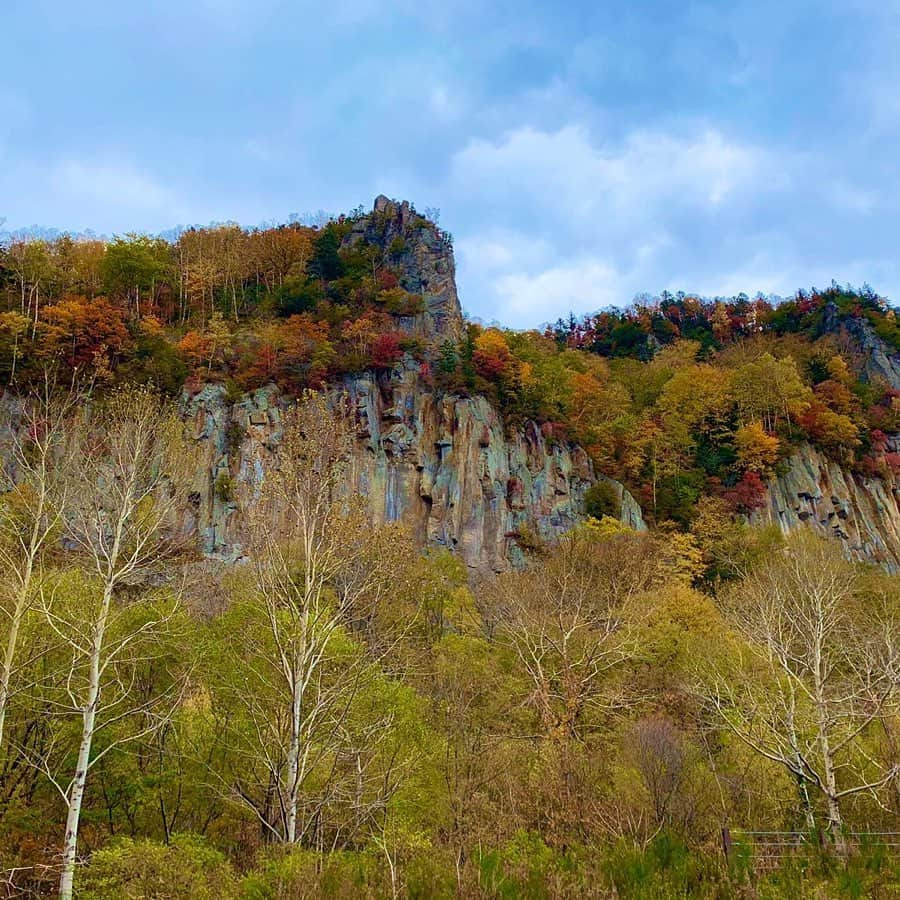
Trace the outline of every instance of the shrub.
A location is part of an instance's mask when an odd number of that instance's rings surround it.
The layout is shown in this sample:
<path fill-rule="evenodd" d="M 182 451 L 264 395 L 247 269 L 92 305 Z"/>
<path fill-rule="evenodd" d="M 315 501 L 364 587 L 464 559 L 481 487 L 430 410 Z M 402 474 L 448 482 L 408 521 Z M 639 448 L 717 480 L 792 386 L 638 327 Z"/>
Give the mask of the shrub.
<path fill-rule="evenodd" d="M 390 896 L 390 889 L 381 872 L 381 861 L 376 855 L 368 853 L 338 852 L 321 855 L 309 850 L 284 848 L 272 852 L 259 868 L 243 879 L 240 896 L 246 900 L 277 900 L 299 897 L 357 898 Z"/>
<path fill-rule="evenodd" d="M 592 485 L 585 493 L 585 510 L 586 514 L 598 520 L 608 516 L 613 518 L 618 519 L 621 513 L 621 500 L 613 484 L 609 481 L 603 480 Z"/>
<path fill-rule="evenodd" d="M 195 835 L 177 835 L 168 846 L 151 840 L 120 839 L 110 846 L 94 852 L 88 864 L 77 878 L 77 895 L 84 900 L 124 900 L 151 897 L 163 900 L 220 900 L 236 897 L 235 880 L 230 864 L 222 854 L 208 845 L 203 838 Z"/>
<path fill-rule="evenodd" d="M 215 483 L 215 497 L 223 503 L 228 503 L 233 499 L 234 493 L 234 488 L 233 479 L 228 471 L 221 471 L 217 477 Z"/>

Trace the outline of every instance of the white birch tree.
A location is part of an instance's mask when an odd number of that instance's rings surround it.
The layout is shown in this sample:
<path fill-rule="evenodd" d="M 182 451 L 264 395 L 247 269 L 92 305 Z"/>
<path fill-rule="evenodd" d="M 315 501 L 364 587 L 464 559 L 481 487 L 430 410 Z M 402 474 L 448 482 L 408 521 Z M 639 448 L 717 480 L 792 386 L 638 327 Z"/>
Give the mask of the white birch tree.
<path fill-rule="evenodd" d="M 37 595 L 36 586 L 41 576 L 43 556 L 55 537 L 59 536 L 65 501 L 66 481 L 63 474 L 67 459 L 64 447 L 73 410 L 81 395 L 75 390 L 57 393 L 49 375 L 40 388 L 20 402 L 21 415 L 9 422 L 2 441 L 3 467 L 0 471 L 0 612 L 2 616 L 2 658 L 0 662 L 0 750 L 4 748 L 5 727 L 9 702 L 16 689 L 16 678 L 20 671 L 23 631 Z"/>
<path fill-rule="evenodd" d="M 885 720 L 896 710 L 900 680 L 900 623 L 897 618 L 897 593 L 866 591 L 864 571 L 843 559 L 838 545 L 802 533 L 791 536 L 783 550 L 774 552 L 724 598 L 725 613 L 742 639 L 727 670 L 723 667 L 712 679 L 711 699 L 727 727 L 756 753 L 785 767 L 797 783 L 807 827 L 815 826 L 814 795 L 823 800 L 830 837 L 839 853 L 845 852 L 843 803 L 855 795 L 866 793 L 877 801 L 880 791 L 900 776 L 899 768 L 871 751 Z"/>
<path fill-rule="evenodd" d="M 363 500 L 346 485 L 349 456 L 355 438 L 350 418 L 321 394 L 310 393 L 283 415 L 283 434 L 267 470 L 250 517 L 252 568 L 243 606 L 247 624 L 235 652 L 241 659 L 242 683 L 223 695 L 225 710 L 230 709 L 233 724 L 244 723 L 232 739 L 234 748 L 246 758 L 241 773 L 226 788 L 232 797 L 253 811 L 270 839 L 293 844 L 307 836 L 318 812 L 334 793 L 334 784 L 323 784 L 319 772 L 315 800 L 305 816 L 301 793 L 327 759 L 332 776 L 338 771 L 334 755 L 345 740 L 348 712 L 356 694 L 390 644 L 365 645 L 367 626 L 386 592 L 397 589 L 402 566 L 399 561 L 415 552 L 400 528 L 374 529 L 368 523 Z"/>
<path fill-rule="evenodd" d="M 67 813 L 59 891 L 61 898 L 72 897 L 80 820 L 88 774 L 100 756 L 92 751 L 97 733 L 133 714 L 141 714 L 144 725 L 133 738 L 157 726 L 165 717 L 171 695 L 136 702 L 132 690 L 136 663 L 152 651 L 153 637 L 168 627 L 177 613 L 177 600 L 162 601 L 137 614 L 129 602 L 129 593 L 145 588 L 152 576 L 163 576 L 159 565 L 185 546 L 179 520 L 183 492 L 189 483 L 193 455 L 183 439 L 183 427 L 173 407 L 146 386 L 116 390 L 105 402 L 85 411 L 72 452 L 72 473 L 67 492 L 66 537 L 76 552 L 84 568 L 66 573 L 42 594 L 46 622 L 65 647 L 68 659 L 56 700 L 59 712 L 73 714 L 79 724 L 77 763 L 68 780 L 44 766 L 65 801 Z M 115 742 L 105 745 L 102 754 L 116 746 Z"/>

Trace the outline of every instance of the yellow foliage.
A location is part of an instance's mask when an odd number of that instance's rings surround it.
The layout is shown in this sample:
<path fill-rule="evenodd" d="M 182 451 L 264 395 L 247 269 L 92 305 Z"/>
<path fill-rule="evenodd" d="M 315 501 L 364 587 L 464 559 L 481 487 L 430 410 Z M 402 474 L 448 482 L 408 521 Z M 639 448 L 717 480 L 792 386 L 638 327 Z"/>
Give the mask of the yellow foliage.
<path fill-rule="evenodd" d="M 768 471 L 778 458 L 780 442 L 776 436 L 767 433 L 760 422 L 751 422 L 750 424 L 740 427 L 735 434 L 735 443 L 739 464 L 746 469 L 760 473 Z"/>
<path fill-rule="evenodd" d="M 703 574 L 705 568 L 703 552 L 694 535 L 671 529 L 664 536 L 666 554 L 662 562 L 664 567 L 673 582 L 690 585 Z"/>
<path fill-rule="evenodd" d="M 844 359 L 839 355 L 834 355 L 829 360 L 827 364 L 827 369 L 831 379 L 847 386 L 853 385 L 854 377 Z"/>
<path fill-rule="evenodd" d="M 632 529 L 617 519 L 604 515 L 600 520 L 589 516 L 578 528 L 579 535 L 591 540 L 604 540 L 621 534 L 632 533 Z"/>

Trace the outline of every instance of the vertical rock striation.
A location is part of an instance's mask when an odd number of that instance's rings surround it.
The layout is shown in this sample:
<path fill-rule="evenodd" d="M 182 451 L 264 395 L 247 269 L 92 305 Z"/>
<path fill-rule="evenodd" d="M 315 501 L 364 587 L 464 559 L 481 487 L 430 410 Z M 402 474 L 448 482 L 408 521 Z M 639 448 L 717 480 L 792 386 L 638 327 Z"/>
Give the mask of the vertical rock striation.
<path fill-rule="evenodd" d="M 452 240 L 448 234 L 415 212 L 408 202 L 398 202 L 381 195 L 376 198 L 372 212 L 355 220 L 351 232 L 344 240 L 345 247 L 365 241 L 369 246 L 380 248 L 383 264 L 400 273 L 400 287 L 412 294 L 422 295 L 425 310 L 419 315 L 402 317 L 398 323 L 406 332 L 428 341 L 438 338 L 456 340 L 462 335 L 463 319 L 456 286 Z"/>
<path fill-rule="evenodd" d="M 865 478 L 848 472 L 809 445 L 799 449 L 790 459 L 786 473 L 769 481 L 767 505 L 750 516 L 752 524 L 776 524 L 786 533 L 796 528 L 809 527 L 824 536 L 840 540 L 849 558 L 879 563 L 891 571 L 900 571 L 900 487 L 878 478 Z"/>
<path fill-rule="evenodd" d="M 423 544 L 442 546 L 459 555 L 469 567 L 482 572 L 503 570 L 521 561 L 525 545 L 558 537 L 582 519 L 585 490 L 597 480 L 587 454 L 579 447 L 548 443 L 534 422 L 506 433 L 500 416 L 483 397 L 439 396 L 423 387 L 417 365 L 409 359 L 389 376 L 364 375 L 347 380 L 344 387 L 357 423 L 357 442 L 348 473 L 348 488 L 367 496 L 373 522 L 403 521 Z M 184 413 L 206 454 L 194 488 L 194 526 L 199 530 L 206 553 L 234 559 L 242 553 L 243 511 L 249 507 L 280 435 L 281 406 L 275 388 L 263 388 L 230 405 L 221 386 L 208 386 L 184 402 Z M 621 499 L 622 520 L 636 529 L 645 528 L 637 503 L 622 486 L 612 481 Z"/>

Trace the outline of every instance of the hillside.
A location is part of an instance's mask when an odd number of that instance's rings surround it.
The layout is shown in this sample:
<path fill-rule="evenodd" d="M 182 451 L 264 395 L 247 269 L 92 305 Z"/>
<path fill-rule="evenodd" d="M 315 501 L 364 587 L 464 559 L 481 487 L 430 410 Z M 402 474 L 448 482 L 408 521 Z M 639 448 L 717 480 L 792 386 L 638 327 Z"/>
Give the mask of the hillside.
<path fill-rule="evenodd" d="M 465 320 L 457 293 L 452 237 L 407 204 L 379 197 L 373 207 L 314 227 L 210 226 L 167 238 L 10 240 L 1 252 L 0 376 L 0 895 L 117 898 L 471 897 L 478 898 L 895 896 L 900 868 L 890 843 L 900 812 L 900 341 L 895 310 L 871 290 L 835 286 L 782 301 L 666 295 L 524 333 Z"/>
<path fill-rule="evenodd" d="M 255 403 L 272 407 L 255 411 L 274 426 L 278 403 L 259 398 L 297 396 L 304 388 L 343 387 L 359 404 L 362 453 L 356 466 L 357 486 L 371 496 L 374 519 L 407 518 L 419 536 L 457 550 L 474 568 L 500 570 L 528 544 L 559 535 L 585 511 L 585 497 L 597 478 L 610 479 L 587 496 L 592 512 L 619 515 L 632 524 L 665 524 L 688 531 L 711 510 L 791 528 L 805 521 L 841 538 L 854 556 L 897 566 L 900 556 L 896 487 L 900 464 L 900 329 L 893 308 L 868 288 L 803 292 L 774 306 L 759 296 L 711 300 L 667 293 L 624 309 L 556 323 L 540 333 L 505 331 L 464 322 L 455 284 L 452 238 L 406 204 L 379 197 L 371 213 L 360 210 L 315 229 L 296 225 L 250 231 L 231 225 L 184 231 L 174 242 L 134 235 L 103 244 L 94 240 L 12 241 L 0 260 L 8 307 L 0 317 L 0 375 L 21 391 L 53 360 L 61 378 L 92 378 L 101 390 L 117 382 L 152 381 L 187 404 L 186 409 L 215 406 L 201 432 L 212 438 L 200 525 L 209 552 L 240 553 L 236 503 L 215 498 L 216 478 L 245 482 L 262 426 L 249 422 Z M 832 492 L 843 524 L 799 508 L 805 500 L 791 484 L 811 453 L 824 460 L 802 492 L 820 498 L 832 491 L 827 465 L 838 466 L 840 484 Z"/>

